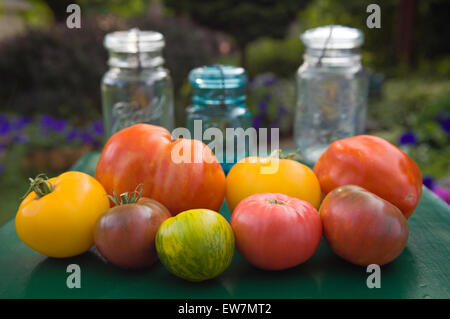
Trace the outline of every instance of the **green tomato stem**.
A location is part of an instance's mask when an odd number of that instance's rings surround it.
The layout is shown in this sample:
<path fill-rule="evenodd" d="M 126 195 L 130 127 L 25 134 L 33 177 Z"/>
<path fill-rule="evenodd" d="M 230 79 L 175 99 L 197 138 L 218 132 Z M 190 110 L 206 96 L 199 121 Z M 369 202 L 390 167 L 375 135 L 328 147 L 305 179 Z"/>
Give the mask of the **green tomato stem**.
<path fill-rule="evenodd" d="M 33 192 L 40 198 L 50 193 L 54 190 L 54 185 L 53 185 L 49 182 L 48 181 L 48 177 L 44 174 L 42 173 L 37 175 L 33 180 L 33 178 L 29 178 L 30 184 L 30 186 L 26 193 L 23 197 L 24 199 L 29 193 Z"/>
<path fill-rule="evenodd" d="M 118 206 L 126 204 L 130 204 L 137 203 L 141 197 L 142 196 L 143 188 L 143 184 L 139 184 L 133 192 L 129 193 L 130 192 L 125 192 L 119 195 L 118 197 L 114 190 L 113 192 L 113 196 L 109 195 L 107 196 Z"/>

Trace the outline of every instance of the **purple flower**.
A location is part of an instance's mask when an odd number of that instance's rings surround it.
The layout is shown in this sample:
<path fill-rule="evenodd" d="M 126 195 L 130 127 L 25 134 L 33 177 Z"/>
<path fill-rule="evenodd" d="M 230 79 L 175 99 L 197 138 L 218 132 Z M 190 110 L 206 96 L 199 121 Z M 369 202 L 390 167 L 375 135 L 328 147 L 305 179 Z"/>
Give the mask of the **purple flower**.
<path fill-rule="evenodd" d="M 0 144 L 0 154 L 2 154 L 5 150 L 6 152 L 7 146 L 3 144 Z"/>
<path fill-rule="evenodd" d="M 26 126 L 27 125 L 31 123 L 31 118 L 28 116 L 20 116 L 12 125 L 14 130 L 20 130 Z"/>
<path fill-rule="evenodd" d="M 435 188 L 436 184 L 436 183 L 433 177 L 429 176 L 424 176 L 423 179 L 423 183 L 428 189 L 433 190 Z"/>
<path fill-rule="evenodd" d="M 400 136 L 399 141 L 400 145 L 413 145 L 417 144 L 417 137 L 415 133 L 413 132 L 407 131 L 409 132 L 406 132 Z"/>
<path fill-rule="evenodd" d="M 258 108 L 261 114 L 262 113 L 267 113 L 267 103 L 264 101 L 259 101 L 257 104 Z"/>
<path fill-rule="evenodd" d="M 66 140 L 70 142 L 75 140 L 79 137 L 81 136 L 81 132 L 80 131 L 76 129 L 72 129 L 72 130 L 68 132 L 66 136 Z"/>
<path fill-rule="evenodd" d="M 450 190 L 445 188 L 440 187 L 436 187 L 433 189 L 433 193 L 435 194 L 443 200 L 449 205 L 450 205 Z"/>
<path fill-rule="evenodd" d="M 94 133 L 94 134 L 99 135 L 103 135 L 104 133 L 104 131 L 103 122 L 99 120 L 98 121 L 94 121 L 92 125 L 92 129 Z"/>
<path fill-rule="evenodd" d="M 60 132 L 64 131 L 67 126 L 67 120 L 63 119 L 56 119 L 54 118 L 50 115 L 43 115 L 40 117 L 40 121 L 42 128 L 46 131 L 51 130 L 55 131 Z"/>
<path fill-rule="evenodd" d="M 263 124 L 263 119 L 261 115 L 258 115 L 253 117 L 253 121 L 252 126 L 257 129 L 261 128 Z"/>
<path fill-rule="evenodd" d="M 274 85 L 277 81 L 276 77 L 271 74 L 268 75 L 263 79 L 262 84 L 266 87 L 268 87 Z"/>
<path fill-rule="evenodd" d="M 64 131 L 67 126 L 67 120 L 63 119 L 56 119 L 58 120 L 54 120 L 53 125 L 52 127 L 55 131 L 60 132 Z"/>
<path fill-rule="evenodd" d="M 93 144 L 95 141 L 93 137 L 87 132 L 81 132 L 81 136 L 80 136 L 83 143 L 89 144 Z"/>
<path fill-rule="evenodd" d="M 441 126 L 442 129 L 448 134 L 450 134 L 450 117 L 447 117 L 446 119 L 440 122 Z"/>
<path fill-rule="evenodd" d="M 45 129 L 52 129 L 54 124 L 54 118 L 50 115 L 42 115 L 40 118 L 40 122 L 41 126 Z"/>
<path fill-rule="evenodd" d="M 9 133 L 11 129 L 11 124 L 9 120 L 8 120 L 6 116 L 2 115 L 0 115 L 0 135 L 5 135 Z"/>

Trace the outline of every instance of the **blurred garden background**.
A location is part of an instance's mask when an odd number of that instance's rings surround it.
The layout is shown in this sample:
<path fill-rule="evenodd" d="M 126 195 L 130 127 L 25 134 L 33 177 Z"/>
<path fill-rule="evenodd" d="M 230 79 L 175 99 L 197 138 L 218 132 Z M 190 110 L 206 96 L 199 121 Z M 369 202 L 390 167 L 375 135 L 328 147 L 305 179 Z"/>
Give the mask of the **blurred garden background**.
<path fill-rule="evenodd" d="M 366 6 L 374 1 L 290 0 L 213 0 L 209 1 L 175 0 L 0 0 L 0 185 L 1 189 L 0 224 L 13 217 L 22 196 L 27 190 L 27 178 L 41 172 L 53 176 L 69 168 L 86 152 L 101 148 L 103 129 L 101 118 L 100 82 L 107 68 L 107 53 L 103 46 L 103 37 L 108 32 L 136 27 L 145 30 L 157 30 L 166 37 L 165 66 L 170 70 L 175 86 L 177 127 L 184 124 L 184 110 L 191 102 L 187 74 L 192 68 L 206 64 L 219 63 L 244 66 L 249 73 L 248 104 L 252 112 L 254 127 L 280 127 L 284 145 L 293 147 L 292 134 L 295 88 L 294 74 L 302 62 L 303 46 L 298 36 L 307 29 L 328 24 L 339 24 L 359 28 L 364 32 L 363 63 L 371 72 L 367 132 L 381 136 L 398 145 L 417 162 L 424 176 L 424 184 L 450 204 L 450 30 L 448 20 L 450 2 L 445 0 L 386 0 L 381 2 L 381 29 L 368 29 Z M 66 8 L 72 2 L 81 6 L 81 29 L 67 29 L 66 24 Z"/>

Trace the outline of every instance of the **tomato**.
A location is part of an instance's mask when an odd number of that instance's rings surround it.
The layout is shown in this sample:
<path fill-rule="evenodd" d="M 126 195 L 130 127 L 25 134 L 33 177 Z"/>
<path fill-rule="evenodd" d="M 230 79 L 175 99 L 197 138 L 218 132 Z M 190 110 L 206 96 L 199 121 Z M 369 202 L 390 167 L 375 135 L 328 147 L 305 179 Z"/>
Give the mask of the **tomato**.
<path fill-rule="evenodd" d="M 159 258 L 163 264 L 170 272 L 179 277 L 187 280 L 197 282 L 213 278 L 221 274 L 230 264 L 234 254 L 235 244 L 233 232 L 229 224 L 225 218 L 217 212 L 205 209 L 193 209 L 181 213 L 174 217 L 167 219 L 159 228 L 156 238 L 156 246 Z"/>
<path fill-rule="evenodd" d="M 354 185 L 340 186 L 332 191 L 325 197 L 320 210 L 320 214 L 323 224 L 325 238 L 335 253 L 344 259 L 355 264 L 365 266 L 372 264 L 384 265 L 395 259 L 403 250 L 407 243 L 409 233 L 407 221 L 400 210 L 392 204 L 360 187 Z"/>
<path fill-rule="evenodd" d="M 125 195 L 126 202 L 121 201 L 116 203 L 118 205 L 111 208 L 104 213 L 97 222 L 94 231 L 94 238 L 96 246 L 101 255 L 110 262 L 120 267 L 127 268 L 142 268 L 152 265 L 158 258 L 155 246 L 155 240 L 156 234 L 162 222 L 171 217 L 171 215 L 167 208 L 153 199 L 133 197 L 127 194 L 121 194 L 121 199 Z"/>
<path fill-rule="evenodd" d="M 24 243 L 40 253 L 50 257 L 71 257 L 87 251 L 94 244 L 93 233 L 94 225 L 100 215 L 109 208 L 109 201 L 102 185 L 92 177 L 84 173 L 78 172 L 66 172 L 54 178 L 48 179 L 40 175 L 32 181 L 29 194 L 24 199 L 18 209 L 15 220 L 15 226 L 17 234 Z"/>
<path fill-rule="evenodd" d="M 322 226 L 319 214 L 315 208 L 308 202 L 282 194 L 264 193 L 253 195 L 241 201 L 232 213 L 231 226 L 235 235 L 237 249 L 246 260 L 258 268 L 269 270 L 280 270 L 296 266 L 304 262 L 311 257 L 316 250 L 320 242 L 322 234 Z"/>
<path fill-rule="evenodd" d="M 226 192 L 226 200 L 230 211 L 233 211 L 240 201 L 253 194 L 260 193 L 282 193 L 308 202 L 318 209 L 321 201 L 321 191 L 319 182 L 313 171 L 308 167 L 294 160 L 288 159 L 281 159 L 269 157 L 264 158 L 258 157 L 248 157 L 240 161 L 233 166 L 227 176 L 226 181 L 227 185 Z"/>
<path fill-rule="evenodd" d="M 402 151 L 390 143 L 379 137 L 366 135 L 362 135 L 336 141 L 325 151 L 314 166 L 314 170 L 320 182 L 322 191 L 325 195 L 339 186 L 351 184 L 360 186 L 390 202 L 399 208 L 407 219 L 411 216 L 419 201 L 422 193 L 422 177 L 419 169 L 415 162 Z"/>
<path fill-rule="evenodd" d="M 143 191 L 142 196 L 156 200 L 168 208 L 172 215 L 188 209 L 197 208 L 204 208 L 219 210 L 223 201 L 225 193 L 225 175 L 219 163 L 210 149 L 200 141 L 180 138 L 172 142 L 170 132 L 161 127 L 147 124 L 136 124 L 114 134 L 107 142 L 100 157 L 96 170 L 96 177 L 105 188 L 108 194 L 112 195 L 113 190 L 118 194 L 134 190 L 138 184 L 143 184 Z M 188 163 L 179 161 L 174 157 L 179 154 L 187 155 Z M 189 150 L 190 154 L 184 152 Z"/>

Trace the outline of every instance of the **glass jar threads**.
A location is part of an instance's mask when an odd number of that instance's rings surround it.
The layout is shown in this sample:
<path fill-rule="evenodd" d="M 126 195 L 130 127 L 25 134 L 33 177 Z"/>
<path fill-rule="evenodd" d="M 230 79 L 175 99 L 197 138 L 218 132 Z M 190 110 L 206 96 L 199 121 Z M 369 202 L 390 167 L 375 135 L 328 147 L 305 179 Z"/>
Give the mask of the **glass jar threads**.
<path fill-rule="evenodd" d="M 248 143 L 245 143 L 244 147 L 239 147 L 243 143 L 237 143 L 235 135 L 232 139 L 227 139 L 227 128 L 237 129 L 238 128 L 245 130 L 251 126 L 251 116 L 246 104 L 246 91 L 247 75 L 244 69 L 240 67 L 227 66 L 221 65 L 212 65 L 192 69 L 189 75 L 189 79 L 192 89 L 192 105 L 187 108 L 187 127 L 195 139 L 196 137 L 195 131 L 201 129 L 201 133 L 203 137 L 205 131 L 210 128 L 218 128 L 222 132 L 223 140 L 220 147 L 213 149 L 226 174 L 236 162 L 248 155 Z M 203 140 L 207 145 L 209 141 Z"/>
<path fill-rule="evenodd" d="M 300 36 L 306 48 L 303 63 L 298 70 L 296 78 L 297 86 L 296 113 L 294 127 L 294 136 L 295 142 L 305 162 L 309 164 L 314 164 L 330 143 L 336 140 L 364 133 L 368 90 L 368 80 L 367 75 L 361 63 L 361 57 L 359 49 L 363 42 L 363 35 L 360 30 L 343 26 L 331 25 L 308 30 Z"/>
<path fill-rule="evenodd" d="M 110 68 L 103 77 L 101 86 L 103 115 L 106 138 L 124 128 L 137 123 L 148 123 L 162 126 L 171 131 L 174 125 L 173 87 L 169 71 L 163 67 L 164 60 L 162 56 L 162 50 L 164 46 L 164 39 L 161 33 L 150 31 L 141 31 L 137 29 L 132 29 L 128 31 L 120 31 L 107 34 L 104 40 L 104 46 L 109 52 L 109 58 L 108 63 Z"/>

